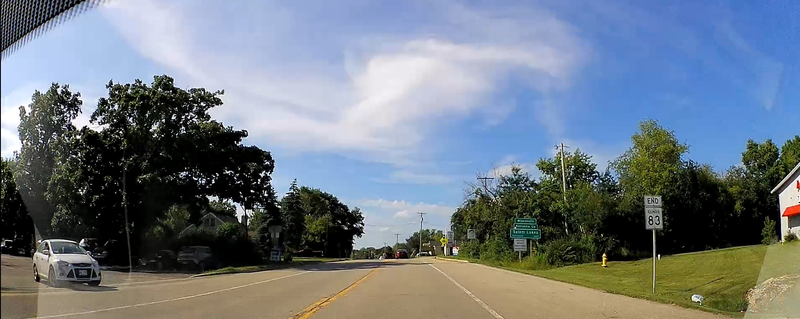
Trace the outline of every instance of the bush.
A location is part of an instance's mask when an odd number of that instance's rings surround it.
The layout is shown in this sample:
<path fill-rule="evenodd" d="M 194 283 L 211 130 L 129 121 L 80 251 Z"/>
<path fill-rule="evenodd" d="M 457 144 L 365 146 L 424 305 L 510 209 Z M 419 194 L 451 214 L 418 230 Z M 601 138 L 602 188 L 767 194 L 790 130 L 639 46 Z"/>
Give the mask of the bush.
<path fill-rule="evenodd" d="M 462 257 L 477 259 L 481 257 L 480 251 L 481 245 L 476 241 L 472 240 L 467 242 L 460 245 L 459 250 L 459 256 Z"/>
<path fill-rule="evenodd" d="M 774 239 L 776 231 L 776 222 L 766 216 L 765 218 L 764 226 L 761 233 L 762 235 L 762 239 L 761 243 L 765 245 L 772 244 Z"/>
<path fill-rule="evenodd" d="M 552 240 L 541 246 L 544 259 L 547 264 L 560 267 L 577 264 L 592 262 L 596 260 L 595 254 L 599 251 L 590 238 L 586 237 L 581 238 L 569 237 L 565 237 Z"/>
<path fill-rule="evenodd" d="M 784 237 L 784 241 L 787 242 L 792 242 L 799 239 L 798 238 L 797 235 L 791 232 L 792 231 L 787 231 L 787 232 Z"/>
<path fill-rule="evenodd" d="M 228 222 L 221 225 L 217 228 L 216 233 L 216 237 L 229 240 L 235 237 L 241 236 L 241 232 L 240 227 L 237 223 L 232 223 Z"/>
<path fill-rule="evenodd" d="M 506 238 L 502 238 L 494 237 L 489 240 L 483 244 L 480 254 L 480 258 L 483 260 L 496 261 L 511 261 L 515 259 L 515 254 L 512 249 L 512 245 L 510 241 Z"/>

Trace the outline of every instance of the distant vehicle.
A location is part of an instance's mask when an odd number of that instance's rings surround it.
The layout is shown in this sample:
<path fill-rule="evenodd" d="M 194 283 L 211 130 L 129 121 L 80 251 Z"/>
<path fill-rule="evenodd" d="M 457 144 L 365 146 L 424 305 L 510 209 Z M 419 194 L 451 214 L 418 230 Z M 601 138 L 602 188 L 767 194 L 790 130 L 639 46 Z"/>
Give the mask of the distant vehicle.
<path fill-rule="evenodd" d="M 122 242 L 116 239 L 112 239 L 105 242 L 105 244 L 97 247 L 92 251 L 91 256 L 95 259 L 102 265 L 128 265 L 128 254 L 126 245 Z"/>
<path fill-rule="evenodd" d="M 11 240 L 3 240 L 1 244 L 0 242 L 0 253 L 9 254 L 11 254 L 13 249 L 13 241 Z"/>
<path fill-rule="evenodd" d="M 201 272 L 207 269 L 217 268 L 220 265 L 213 255 L 210 247 L 204 246 L 186 246 L 181 248 L 178 254 L 177 261 L 182 266 L 200 270 Z"/>
<path fill-rule="evenodd" d="M 86 283 L 92 286 L 98 286 L 101 282 L 102 276 L 99 263 L 74 241 L 57 239 L 45 240 L 38 245 L 33 257 L 33 266 L 34 280 L 39 282 L 41 278 L 46 279 L 49 285 L 55 287 L 59 286 L 64 282 L 69 282 Z"/>
<path fill-rule="evenodd" d="M 177 255 L 173 251 L 169 250 L 160 250 L 144 258 L 139 259 L 139 263 L 143 268 L 159 270 L 168 269 L 175 269 L 178 264 L 177 259 Z"/>
<path fill-rule="evenodd" d="M 427 256 L 431 256 L 430 252 L 421 252 L 417 254 L 416 257 Z"/>
<path fill-rule="evenodd" d="M 409 254 L 408 254 L 407 250 L 403 249 L 399 249 L 395 254 L 395 258 L 398 259 L 404 259 L 409 258 Z"/>
<path fill-rule="evenodd" d="M 100 242 L 97 238 L 84 238 L 79 242 L 79 246 L 90 252 L 93 251 L 99 246 Z"/>

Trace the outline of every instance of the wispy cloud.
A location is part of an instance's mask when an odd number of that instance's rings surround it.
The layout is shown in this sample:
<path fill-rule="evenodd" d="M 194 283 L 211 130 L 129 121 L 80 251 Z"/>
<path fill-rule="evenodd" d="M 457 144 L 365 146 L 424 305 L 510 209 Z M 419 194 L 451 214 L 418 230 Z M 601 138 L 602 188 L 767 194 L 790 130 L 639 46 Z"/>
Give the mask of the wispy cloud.
<path fill-rule="evenodd" d="M 107 6 L 106 14 L 117 29 L 142 55 L 190 77 L 192 85 L 226 89 L 225 108 L 217 112 L 220 117 L 247 129 L 253 138 L 261 138 L 272 144 L 303 151 L 331 151 L 366 159 L 402 165 L 410 164 L 412 158 L 425 151 L 421 144 L 435 128 L 437 119 L 484 113 L 492 124 L 500 123 L 514 104 L 503 110 L 485 111 L 481 106 L 491 99 L 504 79 L 512 74 L 525 78 L 532 89 L 543 92 L 562 89 L 569 85 L 572 75 L 581 62 L 586 48 L 569 25 L 545 13 L 528 9 L 525 15 L 504 11 L 502 18 L 445 1 L 425 8 L 436 18 L 418 27 L 426 33 L 352 32 L 360 28 L 300 26 L 294 21 L 315 21 L 289 8 L 275 8 L 268 33 L 249 33 L 253 38 L 230 45 L 222 38 L 209 37 L 203 34 L 213 24 L 216 34 L 227 34 L 257 21 L 238 10 L 221 10 L 214 16 L 195 14 L 196 8 L 138 0 L 134 3 L 120 2 Z M 281 32 L 311 32 L 306 28 L 313 28 L 314 38 L 327 38 L 324 47 L 304 42 Z M 344 56 L 329 63 L 319 63 L 330 56 Z M 238 21 L 232 27 L 222 21 Z M 432 182 L 444 182 L 443 178 L 435 177 Z M 236 13 L 227 17 L 221 12 Z"/>
<path fill-rule="evenodd" d="M 443 205 L 424 203 L 415 203 L 404 201 L 377 199 L 366 199 L 362 200 L 351 201 L 353 205 L 366 209 L 374 208 L 391 211 L 395 215 L 404 211 L 401 215 L 409 214 L 407 215 L 415 214 L 418 212 L 430 213 L 443 216 L 450 216 L 454 211 L 455 208 Z"/>
<path fill-rule="evenodd" d="M 391 183 L 414 184 L 449 184 L 454 182 L 454 177 L 448 175 L 432 173 L 417 173 L 406 170 L 397 170 L 399 171 L 394 171 L 389 174 L 388 179 L 375 180 L 379 182 Z"/>
<path fill-rule="evenodd" d="M 540 174 L 534 163 L 530 162 L 525 162 L 519 163 L 517 156 L 511 155 L 506 155 L 498 161 L 495 165 L 487 174 L 488 177 L 497 178 L 510 175 L 513 173 L 513 168 L 516 167 L 520 169 L 524 173 L 529 173 L 533 178 L 537 178 Z"/>

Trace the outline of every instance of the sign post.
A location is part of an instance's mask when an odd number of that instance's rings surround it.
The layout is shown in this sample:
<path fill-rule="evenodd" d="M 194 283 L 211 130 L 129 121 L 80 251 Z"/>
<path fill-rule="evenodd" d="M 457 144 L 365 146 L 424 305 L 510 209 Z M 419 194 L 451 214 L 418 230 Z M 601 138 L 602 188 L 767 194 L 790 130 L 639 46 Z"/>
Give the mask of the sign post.
<path fill-rule="evenodd" d="M 652 230 L 653 238 L 653 256 L 652 279 L 652 285 L 653 293 L 656 294 L 656 231 L 664 229 L 663 228 L 662 201 L 661 196 L 653 195 L 644 195 L 645 225 L 647 230 Z"/>
<path fill-rule="evenodd" d="M 538 228 L 538 224 L 536 218 L 514 218 L 513 228 L 510 231 L 510 236 L 514 241 L 514 251 L 517 251 L 519 255 L 519 261 L 521 261 L 522 253 L 523 252 L 528 250 L 528 239 L 537 240 L 541 238 L 541 232 Z"/>

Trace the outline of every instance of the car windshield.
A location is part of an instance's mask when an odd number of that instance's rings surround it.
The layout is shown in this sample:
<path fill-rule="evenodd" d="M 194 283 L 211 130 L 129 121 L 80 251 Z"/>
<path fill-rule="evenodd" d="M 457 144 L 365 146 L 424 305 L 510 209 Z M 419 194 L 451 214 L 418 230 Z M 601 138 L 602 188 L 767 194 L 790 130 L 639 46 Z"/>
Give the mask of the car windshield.
<path fill-rule="evenodd" d="M 74 243 L 70 242 L 51 242 L 51 253 L 56 254 L 84 254 L 87 252 L 78 245 Z"/>

